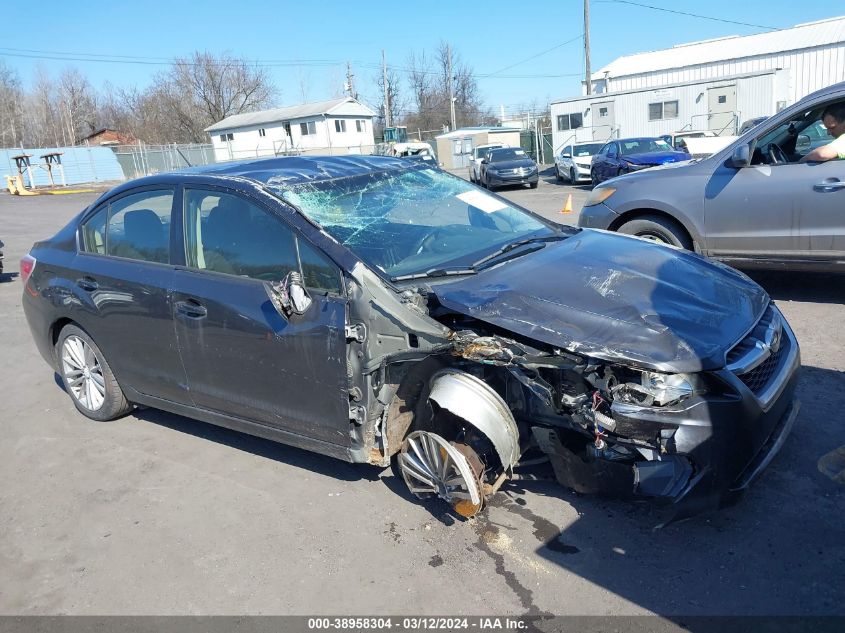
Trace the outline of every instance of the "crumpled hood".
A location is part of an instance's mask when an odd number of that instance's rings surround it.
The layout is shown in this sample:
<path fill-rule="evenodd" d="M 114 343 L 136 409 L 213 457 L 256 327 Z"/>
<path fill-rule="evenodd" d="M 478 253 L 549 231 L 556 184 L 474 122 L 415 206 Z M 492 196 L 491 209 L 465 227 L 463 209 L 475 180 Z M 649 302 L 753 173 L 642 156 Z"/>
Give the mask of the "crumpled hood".
<path fill-rule="evenodd" d="M 471 276 L 432 286 L 432 291 L 444 307 L 531 339 L 594 358 L 668 372 L 692 372 L 723 367 L 727 351 L 742 339 L 760 318 L 770 299 L 763 289 L 740 272 L 688 252 L 609 232 L 585 230 L 561 242 L 551 242 L 543 249 L 503 263 Z"/>
<path fill-rule="evenodd" d="M 626 155 L 622 156 L 622 159 L 630 163 L 638 165 L 660 165 L 668 163 L 690 160 L 691 156 L 685 152 L 671 151 L 661 151 L 657 152 L 650 152 L 638 154 Z"/>

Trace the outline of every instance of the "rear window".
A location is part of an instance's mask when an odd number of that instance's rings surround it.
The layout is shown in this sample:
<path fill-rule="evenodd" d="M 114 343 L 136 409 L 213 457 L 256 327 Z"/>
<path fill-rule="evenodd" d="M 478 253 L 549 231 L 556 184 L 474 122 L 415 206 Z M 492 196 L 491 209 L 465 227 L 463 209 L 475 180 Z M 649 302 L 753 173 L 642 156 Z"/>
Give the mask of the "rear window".
<path fill-rule="evenodd" d="M 94 254 L 108 255 L 142 261 L 169 264 L 170 227 L 173 198 L 173 190 L 162 191 L 146 191 L 122 197 L 107 204 L 84 223 L 82 229 L 83 251 Z"/>

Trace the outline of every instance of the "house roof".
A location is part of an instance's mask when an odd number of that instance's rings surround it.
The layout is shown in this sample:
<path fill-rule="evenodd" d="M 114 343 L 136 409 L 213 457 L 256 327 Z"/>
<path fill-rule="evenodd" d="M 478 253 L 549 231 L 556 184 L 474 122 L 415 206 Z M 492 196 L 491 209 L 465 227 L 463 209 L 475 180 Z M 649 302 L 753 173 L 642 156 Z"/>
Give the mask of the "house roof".
<path fill-rule="evenodd" d="M 801 24 L 790 28 L 746 36 L 732 36 L 675 46 L 671 48 L 634 54 L 620 57 L 592 74 L 593 81 L 604 79 L 606 72 L 611 79 L 625 76 L 757 56 L 840 43 L 845 43 L 845 16 Z"/>
<path fill-rule="evenodd" d="M 365 105 L 350 97 L 307 103 L 297 105 L 240 114 L 230 116 L 206 128 L 205 131 L 211 133 L 219 131 L 260 125 L 324 115 L 345 115 L 369 117 L 374 117 L 376 113 Z"/>
<path fill-rule="evenodd" d="M 441 134 L 436 136 L 435 139 L 448 138 L 462 138 L 472 134 L 483 132 L 519 132 L 520 128 L 493 127 L 483 126 L 476 126 L 472 127 L 465 127 L 449 132 Z"/>

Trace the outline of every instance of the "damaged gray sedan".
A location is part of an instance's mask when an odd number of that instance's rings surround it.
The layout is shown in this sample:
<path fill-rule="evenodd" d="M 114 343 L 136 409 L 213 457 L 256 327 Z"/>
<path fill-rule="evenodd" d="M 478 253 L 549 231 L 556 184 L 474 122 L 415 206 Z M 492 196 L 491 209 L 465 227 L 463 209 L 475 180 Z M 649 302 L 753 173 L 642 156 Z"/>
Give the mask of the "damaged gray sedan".
<path fill-rule="evenodd" d="M 387 157 L 293 157 L 216 165 L 131 181 L 105 194 L 51 239 L 36 243 L 22 263 L 23 305 L 37 348 L 59 374 L 76 409 L 97 421 L 121 417 L 137 405 L 154 407 L 347 460 L 397 468 L 414 496 L 442 498 L 464 517 L 477 514 L 527 457 L 546 456 L 561 484 L 575 490 L 653 499 L 672 509 L 676 518 L 730 503 L 757 477 L 781 447 L 798 412 L 794 395 L 800 361 L 798 344 L 788 324 L 765 292 L 743 274 L 691 253 L 622 235 L 558 226 L 445 172 Z"/>

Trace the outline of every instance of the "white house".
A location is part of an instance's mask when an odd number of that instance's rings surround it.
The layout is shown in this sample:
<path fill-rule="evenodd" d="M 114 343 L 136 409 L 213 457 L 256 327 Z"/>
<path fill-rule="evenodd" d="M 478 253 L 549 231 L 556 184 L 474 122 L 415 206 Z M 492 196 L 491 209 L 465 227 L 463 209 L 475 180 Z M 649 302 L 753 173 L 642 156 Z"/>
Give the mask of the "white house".
<path fill-rule="evenodd" d="M 211 137 L 216 159 L 220 161 L 281 154 L 327 154 L 336 155 L 372 153 L 374 145 L 373 119 L 377 114 L 365 105 L 350 97 L 341 98 L 230 116 L 204 129 Z"/>
<path fill-rule="evenodd" d="M 612 137 L 655 136 L 683 130 L 712 130 L 721 135 L 735 134 L 743 122 L 752 118 L 770 115 L 814 91 L 845 79 L 845 17 L 838 17 L 780 30 L 747 36 L 735 36 L 681 45 L 672 48 L 620 57 L 592 75 L 593 95 L 586 94 L 551 102 L 554 151 L 574 141 L 604 141 Z"/>

